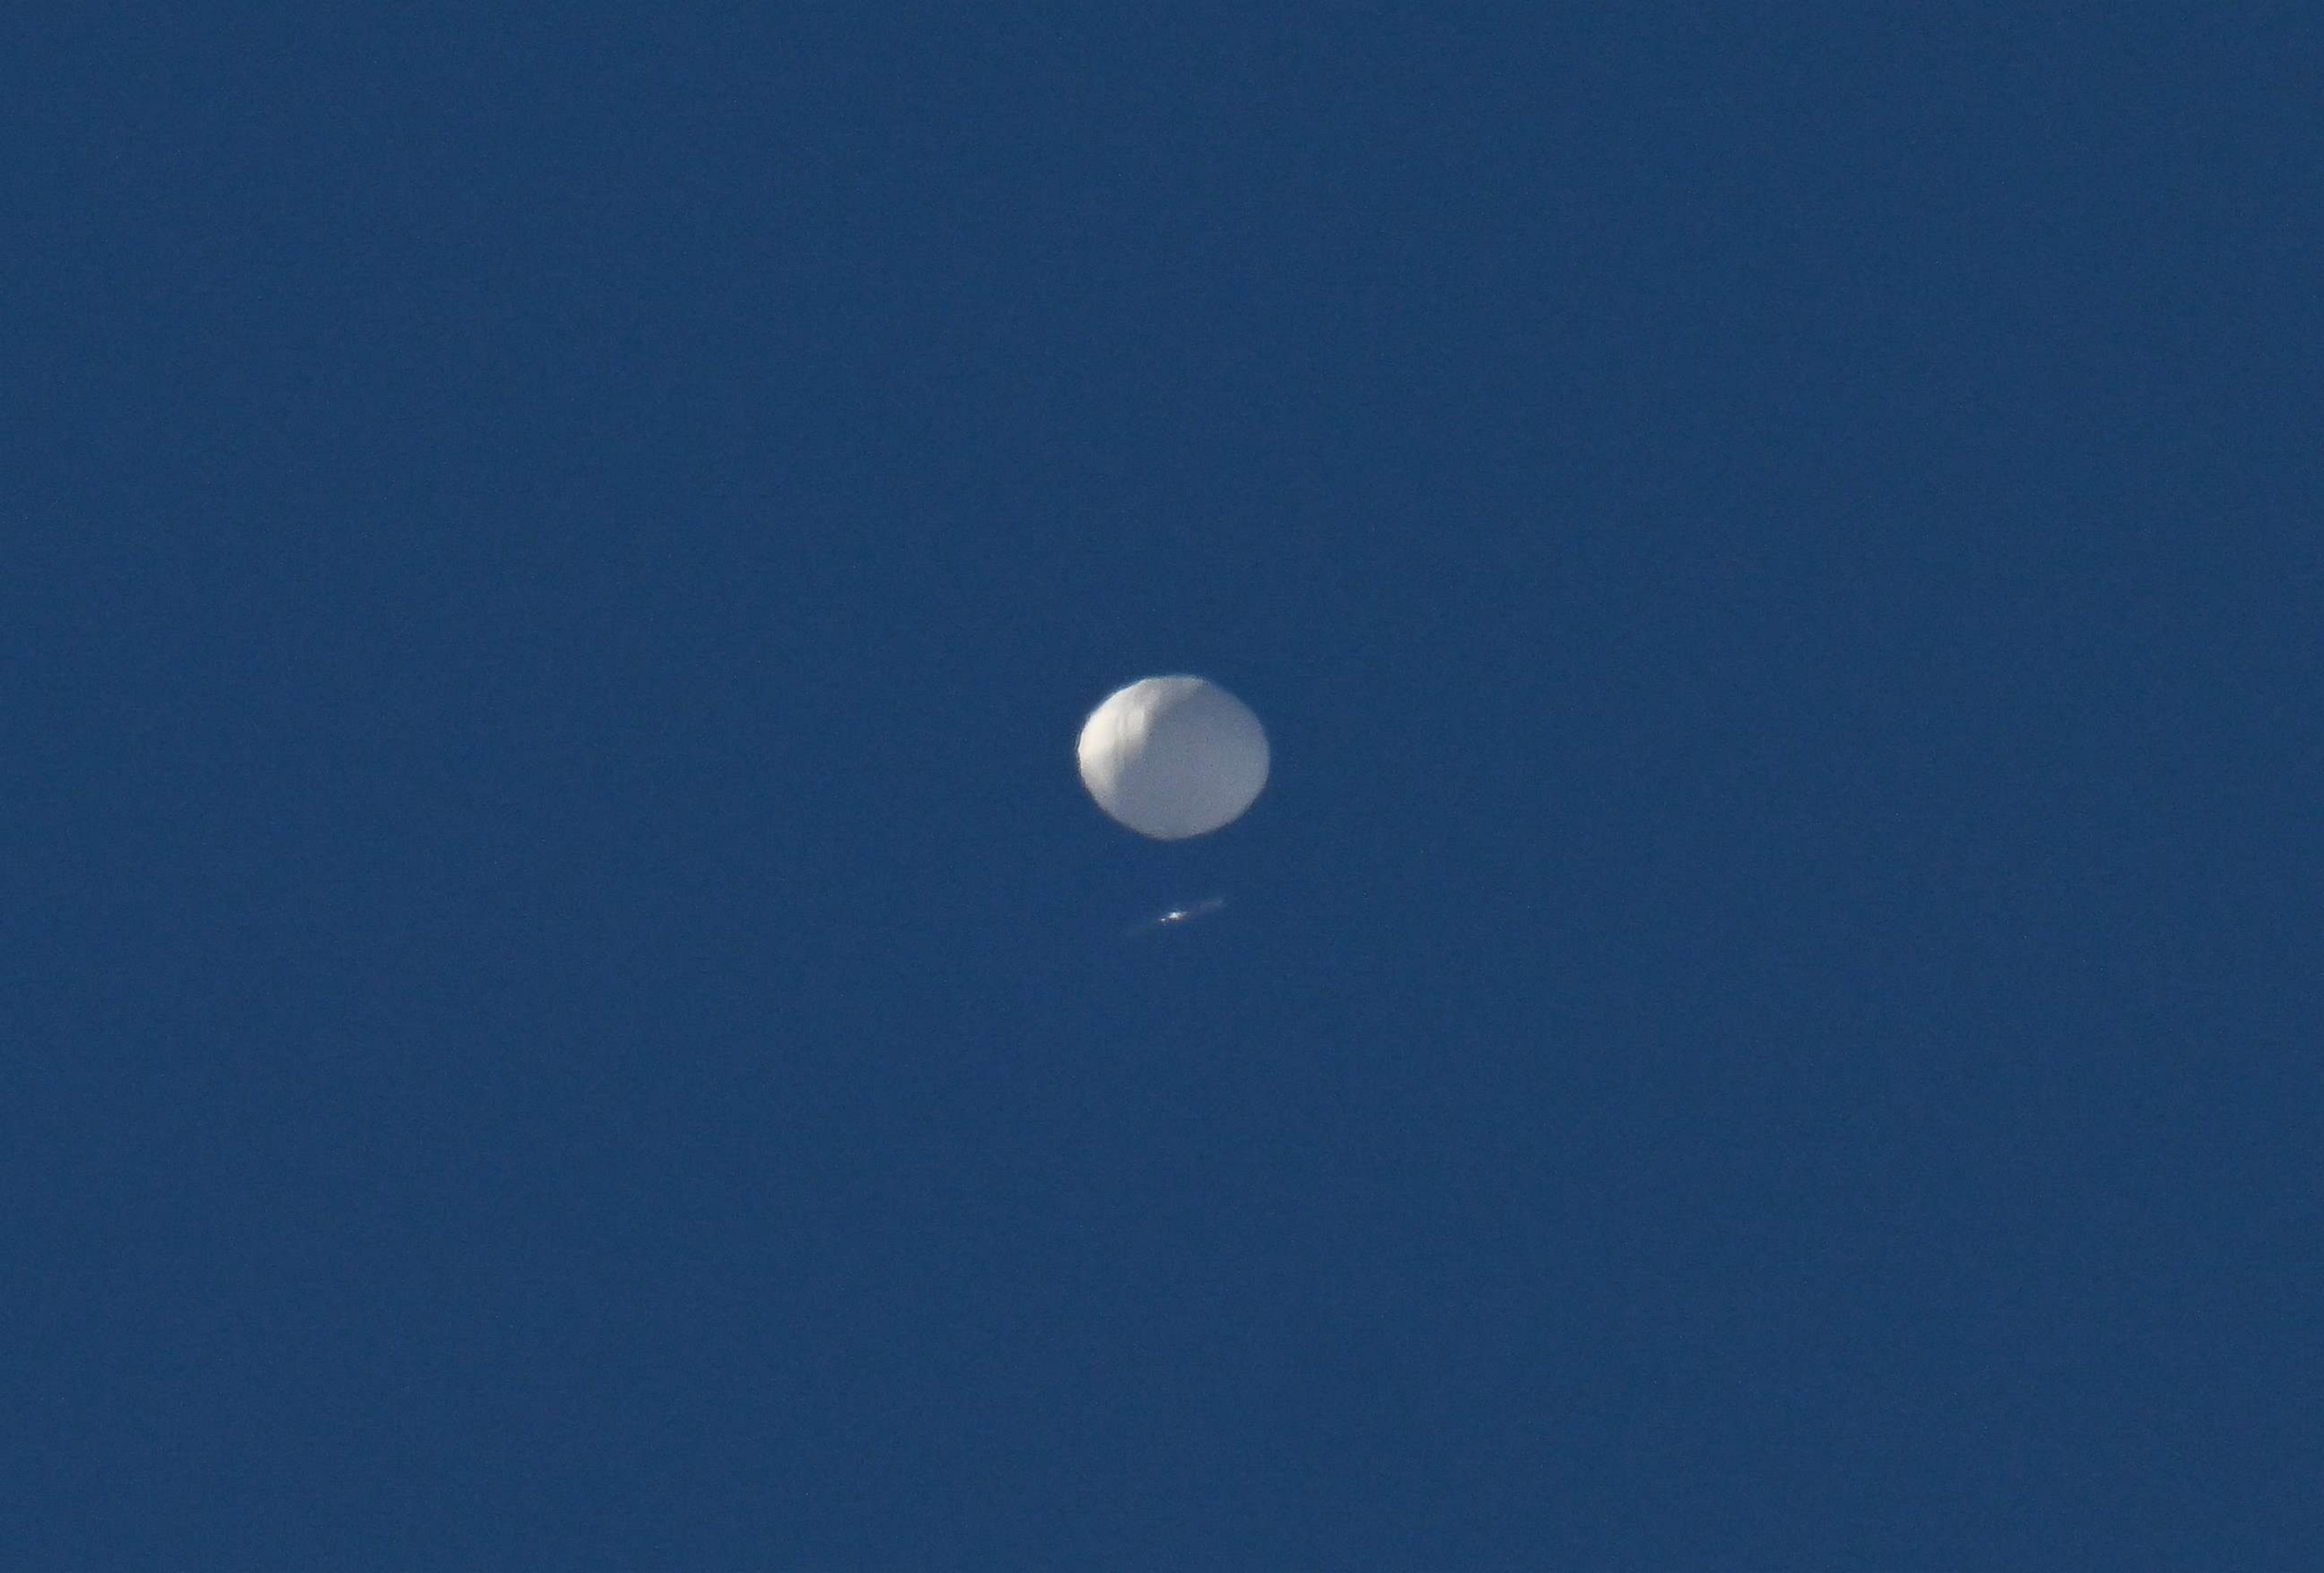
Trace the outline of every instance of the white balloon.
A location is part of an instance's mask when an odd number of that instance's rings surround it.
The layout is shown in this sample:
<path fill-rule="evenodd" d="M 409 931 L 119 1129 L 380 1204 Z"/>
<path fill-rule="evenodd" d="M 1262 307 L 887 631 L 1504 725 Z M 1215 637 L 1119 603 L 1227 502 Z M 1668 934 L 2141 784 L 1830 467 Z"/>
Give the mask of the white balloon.
<path fill-rule="evenodd" d="M 1143 679 L 1111 694 L 1091 714 L 1079 735 L 1079 772 L 1089 792 L 1108 815 L 1134 831 L 1157 839 L 1178 839 L 1212 832 L 1239 818 L 1259 794 L 1268 775 L 1270 754 L 1266 736 L 1256 716 L 1230 692 L 1199 677 L 1171 676 Z"/>

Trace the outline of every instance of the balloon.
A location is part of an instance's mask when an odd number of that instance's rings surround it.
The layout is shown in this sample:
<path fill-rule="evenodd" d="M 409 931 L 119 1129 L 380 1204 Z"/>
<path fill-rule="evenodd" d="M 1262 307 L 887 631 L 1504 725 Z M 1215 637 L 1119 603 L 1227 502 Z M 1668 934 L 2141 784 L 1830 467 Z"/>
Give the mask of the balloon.
<path fill-rule="evenodd" d="M 1132 830 L 1157 839 L 1178 839 L 1213 832 L 1241 816 L 1262 790 L 1269 771 L 1269 746 L 1259 719 L 1237 698 L 1213 683 L 1190 675 L 1146 678 L 1112 693 L 1089 717 L 1078 738 L 1078 762 L 1083 782 L 1105 813 Z"/>

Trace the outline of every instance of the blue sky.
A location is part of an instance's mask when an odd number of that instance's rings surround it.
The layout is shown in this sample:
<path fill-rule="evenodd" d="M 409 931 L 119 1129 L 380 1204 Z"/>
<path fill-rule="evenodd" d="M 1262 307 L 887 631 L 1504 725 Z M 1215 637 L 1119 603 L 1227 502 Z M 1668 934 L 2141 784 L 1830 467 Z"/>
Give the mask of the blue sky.
<path fill-rule="evenodd" d="M 2309 1568 L 2324 1550 L 2319 1050 L 2319 153 L 2312 24 L 2292 7 L 1648 6 L 1610 12 L 863 7 L 323 17 L 292 7 L 12 30 L 0 605 L 0 1559 L 22 1568 Z M 1074 778 L 1082 716 L 1131 677 L 1186 670 L 1225 682 L 1267 721 L 1276 774 L 1247 819 L 1198 843 L 1143 843 L 1102 819 Z M 1125 942 L 1134 921 L 1218 893 L 1215 917 Z"/>

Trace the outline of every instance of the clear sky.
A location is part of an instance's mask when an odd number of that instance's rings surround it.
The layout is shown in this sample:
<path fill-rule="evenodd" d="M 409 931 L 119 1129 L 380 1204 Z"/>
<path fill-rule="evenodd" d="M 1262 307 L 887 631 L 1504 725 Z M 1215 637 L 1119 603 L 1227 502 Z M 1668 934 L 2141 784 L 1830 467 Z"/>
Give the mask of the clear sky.
<path fill-rule="evenodd" d="M 214 7 L 9 20 L 0 60 L 0 1566 L 29 1569 L 2285 1569 L 2324 1568 L 2324 826 L 2319 815 L 2324 374 L 2324 24 L 2298 5 L 899 5 Z M 1178 671 L 1220 680 L 1266 720 L 1276 773 L 1248 818 L 1199 843 L 1144 843 L 1100 816 L 1074 776 L 1081 718 L 1120 682 Z M 1141 918 L 1219 893 L 1204 921 L 1124 938 Z"/>

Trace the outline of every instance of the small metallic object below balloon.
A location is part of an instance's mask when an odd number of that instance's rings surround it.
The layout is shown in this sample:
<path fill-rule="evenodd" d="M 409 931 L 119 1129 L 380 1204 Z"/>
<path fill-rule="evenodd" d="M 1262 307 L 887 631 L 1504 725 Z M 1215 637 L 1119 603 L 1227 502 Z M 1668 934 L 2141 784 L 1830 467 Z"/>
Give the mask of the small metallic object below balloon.
<path fill-rule="evenodd" d="M 1218 911 L 1227 903 L 1224 896 L 1213 896 L 1192 903 L 1170 909 L 1133 927 L 1129 933 L 1136 935 L 1167 928 L 1181 927 Z"/>

